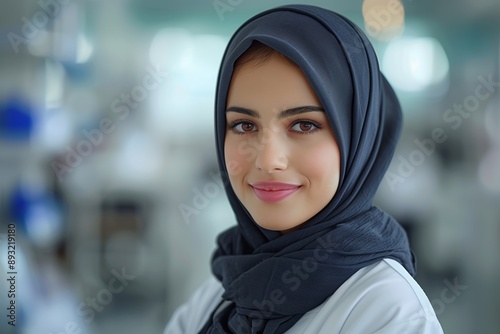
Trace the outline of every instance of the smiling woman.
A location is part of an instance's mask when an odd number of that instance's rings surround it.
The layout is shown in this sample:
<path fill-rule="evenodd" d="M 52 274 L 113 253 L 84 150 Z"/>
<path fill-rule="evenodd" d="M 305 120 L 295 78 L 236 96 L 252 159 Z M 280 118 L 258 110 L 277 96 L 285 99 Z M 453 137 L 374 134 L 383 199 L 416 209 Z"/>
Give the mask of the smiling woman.
<path fill-rule="evenodd" d="M 372 205 L 373 198 L 391 160 L 399 135 L 402 121 L 400 105 L 391 87 L 379 70 L 375 53 L 365 35 L 349 20 L 333 12 L 312 6 L 295 5 L 275 8 L 257 15 L 246 22 L 232 37 L 223 57 L 218 78 L 215 111 L 215 130 L 218 161 L 227 196 L 239 224 L 219 234 L 211 265 L 214 276 L 199 288 L 188 302 L 176 311 L 165 330 L 165 334 L 192 333 L 320 333 L 443 333 L 427 296 L 412 277 L 415 273 L 414 259 L 404 230 L 394 218 Z"/>
<path fill-rule="evenodd" d="M 237 68 L 233 74 L 227 100 L 226 118 L 228 123 L 224 147 L 226 164 L 231 167 L 228 171 L 231 185 L 239 199 L 259 226 L 271 230 L 286 232 L 299 226 L 317 213 L 333 198 L 339 181 L 340 158 L 338 145 L 321 103 L 300 68 L 281 54 L 275 52 L 262 63 L 255 60 L 246 63 Z M 262 44 L 255 44 L 246 53 L 251 54 L 256 50 L 262 50 Z"/>

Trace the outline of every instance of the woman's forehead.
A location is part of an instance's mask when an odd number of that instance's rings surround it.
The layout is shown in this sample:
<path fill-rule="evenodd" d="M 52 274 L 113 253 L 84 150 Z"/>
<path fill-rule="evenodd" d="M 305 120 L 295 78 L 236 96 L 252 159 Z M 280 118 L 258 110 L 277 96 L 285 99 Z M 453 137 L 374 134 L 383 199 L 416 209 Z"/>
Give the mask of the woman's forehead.
<path fill-rule="evenodd" d="M 226 109 L 232 106 L 243 107 L 254 110 L 267 109 L 271 109 L 277 112 L 296 107 L 303 106 L 321 106 L 320 101 L 306 77 L 298 66 L 286 58 L 277 54 L 271 56 L 264 64 L 257 66 L 253 66 L 252 63 L 247 63 L 236 70 L 232 77 L 229 87 L 227 98 Z"/>

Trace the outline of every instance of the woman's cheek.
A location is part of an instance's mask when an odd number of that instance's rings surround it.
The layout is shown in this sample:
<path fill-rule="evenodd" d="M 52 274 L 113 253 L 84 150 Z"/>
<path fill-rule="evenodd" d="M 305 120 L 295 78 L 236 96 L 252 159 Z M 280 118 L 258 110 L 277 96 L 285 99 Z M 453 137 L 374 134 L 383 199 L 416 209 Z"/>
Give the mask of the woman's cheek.
<path fill-rule="evenodd" d="M 243 170 L 244 166 L 245 159 L 244 155 L 240 154 L 238 147 L 239 146 L 232 142 L 225 142 L 225 155 L 226 167 L 230 176 L 236 176 L 241 174 Z"/>
<path fill-rule="evenodd" d="M 307 158 L 302 160 L 305 168 L 307 168 L 310 179 L 314 179 L 331 184 L 338 184 L 338 181 L 340 165 L 339 152 L 337 147 L 332 145 L 322 145 L 311 150 L 308 150 Z"/>
<path fill-rule="evenodd" d="M 230 176 L 236 176 L 242 173 L 242 168 L 240 164 L 237 160 L 229 160 L 225 162 Z"/>

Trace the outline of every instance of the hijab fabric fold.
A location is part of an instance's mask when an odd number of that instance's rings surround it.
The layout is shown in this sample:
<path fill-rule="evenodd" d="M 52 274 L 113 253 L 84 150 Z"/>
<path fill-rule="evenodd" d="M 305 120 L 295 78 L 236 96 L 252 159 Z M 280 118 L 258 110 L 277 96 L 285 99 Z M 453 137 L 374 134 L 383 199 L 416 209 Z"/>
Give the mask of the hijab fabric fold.
<path fill-rule="evenodd" d="M 400 105 L 391 87 L 379 70 L 376 55 L 369 41 L 357 26 L 339 14 L 317 7 L 305 5 L 290 5 L 272 9 L 259 14 L 245 22 L 233 35 L 224 54 L 218 77 L 215 106 L 215 130 L 218 161 L 226 193 L 237 218 L 237 225 L 221 233 L 217 240 L 218 247 L 213 255 L 211 266 L 214 274 L 224 287 L 223 304 L 211 314 L 201 333 L 285 333 L 307 312 L 320 305 L 358 270 L 386 258 L 391 258 L 401 263 L 411 275 L 415 274 L 414 260 L 403 228 L 390 216 L 372 205 L 373 198 L 391 160 L 400 134 L 402 119 Z M 230 185 L 224 157 L 224 145 L 226 126 L 225 112 L 227 95 L 235 61 L 249 48 L 253 41 L 258 41 L 280 52 L 299 66 L 311 84 L 322 104 L 335 134 L 341 153 L 340 180 L 337 192 L 329 204 L 295 231 L 284 234 L 259 227 L 238 199 Z"/>

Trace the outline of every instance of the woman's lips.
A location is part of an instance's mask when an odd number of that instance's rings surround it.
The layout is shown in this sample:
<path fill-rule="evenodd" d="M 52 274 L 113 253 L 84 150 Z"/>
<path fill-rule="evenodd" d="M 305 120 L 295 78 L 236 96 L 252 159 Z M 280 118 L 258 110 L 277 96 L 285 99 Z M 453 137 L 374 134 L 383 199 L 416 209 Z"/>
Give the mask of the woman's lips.
<path fill-rule="evenodd" d="M 298 190 L 301 186 L 297 185 L 278 182 L 258 182 L 251 184 L 253 190 L 256 196 L 261 200 L 265 202 L 274 203 L 278 202 L 286 198 Z"/>

